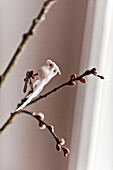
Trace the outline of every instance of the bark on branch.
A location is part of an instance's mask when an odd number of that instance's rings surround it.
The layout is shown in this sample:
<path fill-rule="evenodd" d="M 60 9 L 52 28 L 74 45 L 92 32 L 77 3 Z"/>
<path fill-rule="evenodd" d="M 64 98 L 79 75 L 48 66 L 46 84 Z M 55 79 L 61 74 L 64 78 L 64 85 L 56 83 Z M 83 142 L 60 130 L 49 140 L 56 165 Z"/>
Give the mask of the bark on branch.
<path fill-rule="evenodd" d="M 77 84 L 74 82 L 79 81 L 83 83 L 86 83 L 86 79 L 85 77 L 92 74 L 93 75 L 98 77 L 102 79 L 104 79 L 104 77 L 99 75 L 98 74 L 96 68 L 92 68 L 91 70 L 87 70 L 82 74 L 80 76 L 76 76 L 75 74 L 72 75 L 70 79 L 66 82 L 55 88 L 47 93 L 43 95 L 38 97 L 29 103 L 26 107 L 27 107 L 27 106 L 39 101 L 40 100 L 47 97 L 48 96 L 68 85 L 69 86 L 74 86 Z M 13 120 L 15 116 L 22 112 L 22 110 L 17 111 L 19 112 L 15 112 L 11 113 L 10 117 L 8 119 L 3 125 L 0 129 L 0 135 L 8 126 L 8 124 L 9 126 L 12 120 Z M 22 100 L 24 100 L 23 98 Z"/>
<path fill-rule="evenodd" d="M 30 37 L 34 35 L 34 32 L 37 26 L 39 26 L 40 23 L 42 23 L 40 22 L 44 20 L 47 13 L 54 2 L 57 2 L 54 0 L 49 0 L 45 1 L 41 10 L 38 15 L 35 19 L 33 19 L 32 23 L 27 33 L 24 33 L 21 41 L 14 54 L 11 60 L 8 65 L 4 71 L 2 75 L 0 75 L 0 89 L 2 85 L 8 74 L 16 63 L 17 59 L 18 59 L 19 55 L 24 48 Z"/>

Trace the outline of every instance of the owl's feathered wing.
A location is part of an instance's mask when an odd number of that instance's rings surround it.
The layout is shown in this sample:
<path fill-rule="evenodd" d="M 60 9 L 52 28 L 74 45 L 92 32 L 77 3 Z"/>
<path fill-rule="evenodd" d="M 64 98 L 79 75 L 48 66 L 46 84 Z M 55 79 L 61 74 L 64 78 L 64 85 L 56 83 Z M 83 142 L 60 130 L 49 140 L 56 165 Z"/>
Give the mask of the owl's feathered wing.
<path fill-rule="evenodd" d="M 27 104 L 31 102 L 31 100 L 38 96 L 43 89 L 46 84 L 55 76 L 56 76 L 57 73 L 61 74 L 59 67 L 53 62 L 51 60 L 47 60 L 46 65 L 43 66 L 39 68 L 38 73 L 38 79 L 40 80 L 36 80 L 33 85 L 33 91 L 26 96 L 22 101 L 23 102 L 19 104 L 17 109 L 15 110 L 17 111 L 22 110 Z"/>
<path fill-rule="evenodd" d="M 32 98 L 33 99 L 40 94 L 40 93 L 43 89 L 45 85 L 45 80 L 39 81 L 41 80 L 36 80 L 36 82 L 34 84 L 34 91 L 28 94 L 22 101 L 23 102 L 19 104 L 17 109 L 14 111 L 18 111 L 23 109 L 27 104 L 31 102 Z"/>

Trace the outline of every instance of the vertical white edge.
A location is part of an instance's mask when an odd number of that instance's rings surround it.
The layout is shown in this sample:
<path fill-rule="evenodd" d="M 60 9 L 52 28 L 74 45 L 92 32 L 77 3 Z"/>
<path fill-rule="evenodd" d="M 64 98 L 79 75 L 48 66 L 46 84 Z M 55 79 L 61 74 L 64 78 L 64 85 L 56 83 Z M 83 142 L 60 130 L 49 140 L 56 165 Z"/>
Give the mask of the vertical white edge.
<path fill-rule="evenodd" d="M 95 105 L 95 100 L 97 104 L 98 103 L 100 99 L 101 93 L 97 97 L 96 89 L 97 85 L 100 80 L 94 77 L 89 77 L 87 78 L 88 82 L 83 88 L 82 85 L 78 85 L 77 90 L 77 92 L 75 100 L 75 107 L 73 121 L 72 133 L 71 144 L 71 155 L 69 159 L 69 163 L 68 170 L 87 170 L 89 166 L 89 161 L 90 145 L 91 138 L 90 136 L 92 132 L 92 122 Z M 83 45 L 82 44 L 81 59 L 79 69 L 79 73 L 83 72 L 86 69 L 99 66 L 100 56 L 100 48 L 101 48 L 100 44 L 102 37 L 103 32 L 104 16 L 105 8 L 106 4 L 106 0 L 102 1 L 94 0 L 96 1 L 89 0 L 88 2 L 86 18 L 85 26 L 84 30 Z M 101 86 L 100 88 L 100 93 L 101 91 Z"/>

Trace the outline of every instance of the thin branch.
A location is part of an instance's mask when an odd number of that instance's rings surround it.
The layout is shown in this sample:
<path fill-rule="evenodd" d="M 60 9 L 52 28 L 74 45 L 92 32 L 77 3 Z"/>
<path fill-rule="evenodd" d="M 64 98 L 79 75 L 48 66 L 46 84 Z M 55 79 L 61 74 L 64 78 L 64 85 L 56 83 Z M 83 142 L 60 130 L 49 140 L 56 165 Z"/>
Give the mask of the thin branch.
<path fill-rule="evenodd" d="M 91 70 L 87 70 L 82 74 L 80 76 L 76 76 L 75 74 L 72 75 L 69 81 L 66 82 L 55 88 L 49 92 L 41 96 L 30 102 L 27 106 L 32 104 L 52 94 L 60 89 L 61 89 L 66 86 L 68 85 L 73 86 L 74 86 L 77 84 L 74 82 L 79 81 L 83 83 L 87 83 L 86 82 L 85 76 L 91 75 L 91 74 L 98 77 L 102 79 L 104 79 L 104 77 L 99 75 L 98 74 L 96 68 L 92 68 Z M 11 114 L 9 118 L 0 129 L 0 134 L 4 131 L 6 127 L 10 124 L 12 119 L 21 112 L 22 112 L 21 109 L 20 111 L 12 113 Z"/>
<path fill-rule="evenodd" d="M 46 127 L 50 132 L 58 144 L 58 138 L 56 134 L 55 135 L 54 130 L 51 130 L 50 125 L 49 125 L 44 121 L 43 120 L 42 118 L 41 120 L 41 116 L 40 116 L 34 112 L 30 112 L 26 110 L 21 110 L 21 112 L 22 112 L 33 117 L 39 121 L 40 124 L 41 122 L 41 124 L 46 126 Z"/>
<path fill-rule="evenodd" d="M 19 112 L 13 112 L 15 113 L 11 113 L 9 118 L 8 119 L 0 129 L 0 135 L 8 126 L 9 125 L 11 124 L 13 119 L 14 119 L 16 115 L 18 115 Z"/>
<path fill-rule="evenodd" d="M 70 80 L 69 80 L 66 82 L 55 88 L 49 92 L 45 94 L 38 97 L 30 102 L 27 106 L 32 104 L 42 99 L 47 97 L 57 91 L 68 85 L 72 86 L 77 85 L 73 82 L 77 81 L 81 81 L 83 83 L 87 82 L 85 81 L 87 80 L 83 77 L 85 77 L 92 74 L 95 76 L 100 77 L 98 78 L 104 79 L 104 77 L 97 74 L 97 69 L 95 68 L 90 69 L 92 70 L 87 70 L 82 74 L 81 75 L 76 77 L 76 75 L 72 75 Z"/>
<path fill-rule="evenodd" d="M 57 1 L 54 0 L 49 0 L 45 1 L 41 10 L 37 17 L 34 19 L 33 20 L 31 25 L 27 33 L 23 34 L 23 37 L 21 42 L 17 48 L 10 62 L 3 73 L 0 77 L 0 87 L 1 87 L 8 74 L 11 70 L 12 68 L 15 64 L 17 60 L 19 55 L 25 46 L 28 41 L 30 37 L 34 35 L 34 32 L 36 28 L 45 17 L 45 16 L 53 3 Z"/>
<path fill-rule="evenodd" d="M 53 125 L 48 125 L 44 120 L 44 115 L 42 113 L 36 114 L 35 112 L 31 112 L 26 110 L 21 110 L 18 112 L 11 113 L 11 114 L 8 120 L 7 121 L 0 130 L 0 133 L 2 133 L 7 126 L 11 124 L 12 124 L 13 120 L 16 115 L 24 113 L 31 116 L 37 120 L 39 121 L 39 128 L 42 129 L 43 129 L 47 128 L 51 134 L 54 138 L 56 142 L 56 147 L 57 151 L 59 151 L 60 153 L 61 149 L 64 153 L 64 156 L 67 157 L 67 156 L 70 152 L 69 149 L 64 146 L 65 142 L 65 141 L 64 139 L 59 137 L 55 134 Z"/>

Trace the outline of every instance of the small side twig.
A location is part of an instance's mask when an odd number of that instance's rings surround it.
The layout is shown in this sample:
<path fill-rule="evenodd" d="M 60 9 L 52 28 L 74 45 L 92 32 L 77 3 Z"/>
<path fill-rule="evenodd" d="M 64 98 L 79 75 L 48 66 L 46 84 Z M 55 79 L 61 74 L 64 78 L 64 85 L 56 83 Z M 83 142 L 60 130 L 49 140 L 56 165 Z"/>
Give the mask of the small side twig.
<path fill-rule="evenodd" d="M 67 156 L 70 152 L 69 149 L 64 146 L 65 142 L 66 141 L 62 138 L 58 137 L 55 133 L 53 125 L 49 125 L 44 121 L 44 117 L 43 113 L 40 113 L 36 114 L 35 112 L 31 112 L 26 110 L 20 110 L 20 111 L 12 113 L 11 114 L 9 118 L 6 122 L 2 127 L 0 130 L 0 133 L 2 133 L 7 126 L 11 124 L 12 124 L 14 117 L 17 115 L 24 113 L 31 116 L 37 120 L 39 121 L 39 127 L 40 129 L 44 129 L 47 128 L 54 138 L 56 142 L 56 150 L 60 152 L 62 150 L 64 152 L 64 156 L 67 157 Z"/>
<path fill-rule="evenodd" d="M 44 117 L 43 113 L 39 113 L 37 114 L 34 112 L 30 112 L 26 110 L 21 110 L 21 112 L 25 113 L 33 117 L 37 120 L 39 121 L 39 125 L 40 129 L 44 129 L 47 128 L 54 138 L 56 142 L 56 149 L 59 153 L 61 150 L 64 152 L 64 156 L 67 157 L 67 156 L 70 152 L 69 149 L 64 146 L 65 142 L 66 141 L 62 138 L 58 137 L 55 133 L 53 125 L 49 125 L 44 121 Z"/>
<path fill-rule="evenodd" d="M 76 77 L 76 75 L 75 74 L 71 76 L 70 80 L 69 80 L 66 82 L 55 88 L 49 92 L 45 94 L 38 97 L 30 102 L 27 106 L 32 104 L 42 99 L 47 97 L 55 92 L 68 85 L 73 86 L 77 85 L 76 84 L 75 82 L 77 81 L 81 81 L 82 83 L 86 83 L 86 79 L 83 77 L 85 77 L 92 74 L 93 75 L 98 77 L 102 79 L 104 79 L 104 77 L 99 75 L 98 74 L 97 69 L 95 68 L 90 69 L 92 70 L 87 70 L 82 74 L 81 75 Z"/>
<path fill-rule="evenodd" d="M 24 34 L 21 42 L 17 48 L 10 62 L 3 73 L 0 77 L 0 87 L 1 87 L 8 74 L 9 73 L 16 62 L 18 58 L 19 55 L 23 49 L 30 37 L 31 36 L 35 35 L 34 34 L 34 33 L 36 26 L 38 26 L 43 19 L 44 19 L 46 14 L 54 2 L 57 2 L 54 0 L 48 0 L 46 1 L 45 1 L 41 10 L 37 17 L 34 19 L 33 20 L 31 25 L 27 33 Z"/>

